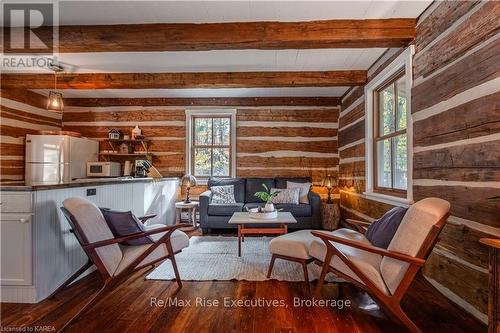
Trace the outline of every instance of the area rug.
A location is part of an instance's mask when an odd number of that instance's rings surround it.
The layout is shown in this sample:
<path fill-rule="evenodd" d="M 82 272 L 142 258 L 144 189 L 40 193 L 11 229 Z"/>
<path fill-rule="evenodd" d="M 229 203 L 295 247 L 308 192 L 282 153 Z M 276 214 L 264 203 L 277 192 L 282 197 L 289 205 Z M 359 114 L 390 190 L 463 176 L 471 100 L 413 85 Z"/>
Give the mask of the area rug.
<path fill-rule="evenodd" d="M 238 242 L 237 237 L 211 236 L 195 236 L 190 239 L 190 246 L 176 256 L 177 265 L 182 280 L 191 281 L 234 280 L 261 281 L 270 280 L 266 277 L 271 258 L 269 250 L 269 243 L 272 237 L 246 237 L 242 245 L 242 257 L 237 256 Z M 282 281 L 304 281 L 302 266 L 298 263 L 277 259 L 270 279 L 274 279 Z M 174 274 L 170 260 L 167 260 L 145 277 L 151 280 L 174 280 Z M 321 267 L 311 262 L 308 266 L 309 280 L 315 280 L 320 276 Z M 328 281 L 334 281 L 334 277 L 329 276 Z"/>

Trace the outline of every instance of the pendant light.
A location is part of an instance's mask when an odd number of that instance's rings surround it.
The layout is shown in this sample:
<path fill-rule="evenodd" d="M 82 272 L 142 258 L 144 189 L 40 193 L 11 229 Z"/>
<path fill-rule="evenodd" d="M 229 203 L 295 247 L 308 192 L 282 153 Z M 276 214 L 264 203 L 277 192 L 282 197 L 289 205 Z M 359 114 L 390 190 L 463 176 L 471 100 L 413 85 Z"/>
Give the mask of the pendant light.
<path fill-rule="evenodd" d="M 51 64 L 50 67 L 54 72 L 54 91 L 49 91 L 49 94 L 47 104 L 47 111 L 62 113 L 64 108 L 64 103 L 62 93 L 55 91 L 57 88 L 57 73 L 61 73 L 65 70 L 59 65 L 55 64 Z"/>

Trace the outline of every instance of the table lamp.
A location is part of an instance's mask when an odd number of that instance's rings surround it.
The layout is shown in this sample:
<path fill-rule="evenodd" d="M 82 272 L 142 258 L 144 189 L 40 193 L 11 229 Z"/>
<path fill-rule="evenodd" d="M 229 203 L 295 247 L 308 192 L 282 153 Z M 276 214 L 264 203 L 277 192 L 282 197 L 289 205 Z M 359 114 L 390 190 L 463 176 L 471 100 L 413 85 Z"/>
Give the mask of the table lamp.
<path fill-rule="evenodd" d="M 333 176 L 329 175 L 328 174 L 324 180 L 324 186 L 326 186 L 328 191 L 328 196 L 327 203 L 332 205 L 333 201 L 331 197 L 331 192 L 334 186 L 336 186 L 336 180 Z"/>
<path fill-rule="evenodd" d="M 187 174 L 183 176 L 181 182 L 181 186 L 185 186 L 186 188 L 186 198 L 184 201 L 184 203 L 189 203 L 191 202 L 189 196 L 190 188 L 196 186 L 197 182 L 196 178 L 193 176 L 189 174 Z"/>

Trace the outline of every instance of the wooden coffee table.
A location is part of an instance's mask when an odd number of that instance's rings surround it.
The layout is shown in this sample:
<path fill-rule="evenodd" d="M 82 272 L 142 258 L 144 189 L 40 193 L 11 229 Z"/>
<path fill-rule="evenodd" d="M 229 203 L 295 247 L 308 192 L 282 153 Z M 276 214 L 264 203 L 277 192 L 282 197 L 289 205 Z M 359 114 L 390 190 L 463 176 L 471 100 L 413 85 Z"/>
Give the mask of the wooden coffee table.
<path fill-rule="evenodd" d="M 241 256 L 241 243 L 244 239 L 244 235 L 256 235 L 269 234 L 280 235 L 288 233 L 288 224 L 293 224 L 298 222 L 296 220 L 290 212 L 278 212 L 278 216 L 273 219 L 255 219 L 250 217 L 248 212 L 235 212 L 232 216 L 228 223 L 231 224 L 237 224 L 238 228 L 238 256 Z"/>

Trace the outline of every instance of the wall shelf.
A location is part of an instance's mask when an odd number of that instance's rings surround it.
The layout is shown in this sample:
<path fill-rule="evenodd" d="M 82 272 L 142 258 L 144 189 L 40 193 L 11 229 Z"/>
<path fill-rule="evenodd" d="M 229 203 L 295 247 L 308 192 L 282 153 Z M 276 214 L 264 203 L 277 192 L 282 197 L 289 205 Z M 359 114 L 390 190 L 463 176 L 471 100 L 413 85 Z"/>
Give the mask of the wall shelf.
<path fill-rule="evenodd" d="M 101 152 L 98 154 L 106 160 L 108 160 L 112 157 L 130 157 L 135 158 L 139 157 L 142 158 L 146 157 L 148 160 L 152 160 L 152 156 L 153 154 L 148 151 L 150 140 L 148 139 L 106 139 L 112 151 L 119 151 L 119 145 L 126 143 L 129 147 L 129 151 L 133 150 L 135 145 L 143 147 L 143 151 L 134 152 L 128 153 Z"/>

